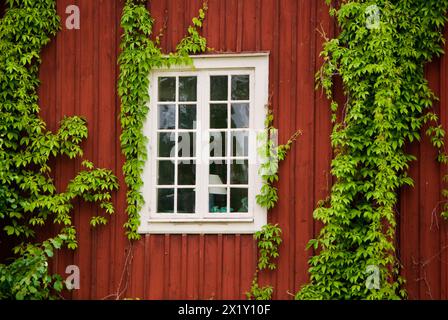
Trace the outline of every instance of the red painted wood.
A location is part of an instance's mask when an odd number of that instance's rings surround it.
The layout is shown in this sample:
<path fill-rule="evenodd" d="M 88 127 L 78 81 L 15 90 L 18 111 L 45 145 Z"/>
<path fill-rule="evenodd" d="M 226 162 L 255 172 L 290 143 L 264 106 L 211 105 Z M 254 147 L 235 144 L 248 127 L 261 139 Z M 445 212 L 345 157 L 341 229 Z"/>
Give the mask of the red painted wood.
<path fill-rule="evenodd" d="M 79 248 L 76 252 L 63 251 L 57 254 L 52 269 L 63 274 L 67 265 L 76 264 L 81 268 L 81 288 L 67 297 L 76 299 L 105 298 L 113 299 L 121 292 L 120 298 L 169 299 L 181 298 L 198 299 L 245 298 L 244 293 L 249 290 L 257 259 L 256 245 L 251 235 L 157 235 L 145 236 L 131 247 L 124 234 L 123 224 L 126 220 L 126 189 L 121 169 L 124 159 L 120 150 L 119 99 L 116 94 L 118 46 L 121 34 L 119 23 L 124 0 L 76 1 L 58 0 L 58 11 L 64 23 L 66 5 L 77 4 L 81 10 L 81 29 L 77 31 L 62 29 L 55 40 L 44 50 L 40 94 L 43 117 L 51 130 L 55 130 L 64 115 L 82 115 L 88 120 L 89 138 L 84 144 L 85 158 L 92 160 L 99 166 L 113 169 L 120 181 L 120 191 L 115 194 L 113 200 L 117 211 L 107 226 L 92 231 L 89 222 L 91 216 L 100 212 L 96 206 L 77 202 L 73 214 L 79 237 Z M 303 133 L 281 168 L 279 190 L 281 197 L 277 208 L 269 213 L 269 221 L 280 224 L 283 230 L 283 241 L 278 271 L 262 273 L 260 283 L 274 285 L 274 298 L 289 299 L 308 278 L 307 261 L 311 252 L 305 251 L 305 245 L 321 228 L 312 220 L 312 212 L 318 201 L 327 197 L 333 179 L 329 173 L 332 153 L 329 142 L 331 126 L 327 101 L 321 91 L 314 91 L 314 75 L 322 62 L 319 56 L 323 40 L 317 30 L 322 28 L 329 37 L 335 32 L 334 22 L 328 15 L 328 8 L 322 1 L 292 0 L 210 0 L 204 31 L 209 45 L 218 52 L 270 51 L 270 92 L 281 142 L 299 128 Z M 434 227 L 433 210 L 440 199 L 441 177 L 447 171 L 435 164 L 433 148 L 425 137 L 420 145 L 409 146 L 409 151 L 419 157 L 409 171 L 415 182 L 415 188 L 404 188 L 400 194 L 399 217 L 399 252 L 410 298 L 447 298 L 448 284 L 447 223 L 438 219 L 438 228 Z M 166 19 L 167 27 L 161 40 L 164 51 L 174 49 L 202 2 L 198 0 L 159 0 L 149 2 L 148 6 L 156 20 L 154 32 L 158 34 Z M 433 89 L 442 98 L 435 108 L 440 111 L 442 123 L 447 127 L 447 61 L 445 57 L 427 67 L 427 76 Z M 81 168 L 80 161 L 61 159 L 55 162 L 53 171 L 58 189 L 62 190 Z M 338 83 L 337 101 L 344 101 L 342 89 Z M 48 235 L 57 230 L 47 230 Z"/>

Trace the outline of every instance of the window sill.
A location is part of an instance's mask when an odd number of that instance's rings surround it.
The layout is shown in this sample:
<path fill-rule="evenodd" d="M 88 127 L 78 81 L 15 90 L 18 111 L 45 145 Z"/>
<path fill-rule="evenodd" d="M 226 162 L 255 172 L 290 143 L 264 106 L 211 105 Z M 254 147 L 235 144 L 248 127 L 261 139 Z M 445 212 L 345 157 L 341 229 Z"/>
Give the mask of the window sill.
<path fill-rule="evenodd" d="M 144 224 L 140 226 L 139 233 L 144 234 L 252 234 L 261 230 L 261 227 L 266 223 L 265 219 L 242 218 L 236 219 L 226 219 L 218 218 L 216 219 L 152 219 L 146 220 Z"/>

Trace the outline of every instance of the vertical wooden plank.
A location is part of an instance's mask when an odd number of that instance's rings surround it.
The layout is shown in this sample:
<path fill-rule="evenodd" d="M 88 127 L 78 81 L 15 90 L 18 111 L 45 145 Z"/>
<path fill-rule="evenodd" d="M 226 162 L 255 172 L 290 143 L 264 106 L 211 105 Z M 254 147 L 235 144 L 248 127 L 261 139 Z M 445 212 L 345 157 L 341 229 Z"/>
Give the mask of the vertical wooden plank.
<path fill-rule="evenodd" d="M 185 238 L 188 241 L 187 248 L 188 251 L 185 253 L 187 257 L 186 270 L 186 292 L 183 296 L 187 299 L 199 299 L 199 283 L 202 276 L 200 268 L 200 235 L 191 235 Z"/>
<path fill-rule="evenodd" d="M 448 224 L 446 220 L 442 219 L 440 225 L 441 249 L 441 296 L 440 298 L 445 300 L 448 299 Z M 447 115 L 448 105 L 448 84 L 447 80 L 448 76 L 448 67 L 446 54 L 441 58 L 440 65 L 440 76 L 438 80 L 440 83 L 440 122 L 444 128 L 448 128 L 448 119 Z M 444 166 L 440 166 L 440 170 L 439 174 L 440 178 L 440 183 L 439 188 L 442 190 L 447 187 L 447 183 L 443 181 L 443 177 L 448 173 Z M 448 27 L 445 27 L 444 35 L 445 39 L 448 37 Z M 445 52 L 447 52 L 448 47 L 445 43 Z M 448 143 L 447 138 L 444 143 Z"/>
<path fill-rule="evenodd" d="M 291 10 L 292 1 L 284 1 L 280 3 L 279 40 L 275 45 L 279 46 L 276 67 L 279 68 L 278 75 L 278 91 L 274 92 L 274 96 L 279 95 L 274 100 L 274 110 L 277 121 L 277 127 L 279 130 L 279 143 L 282 143 L 288 139 L 291 134 L 291 129 L 294 125 L 295 119 L 291 117 L 291 113 L 295 106 L 293 108 L 290 94 L 292 85 L 292 70 L 294 67 L 292 57 L 292 53 L 295 42 L 293 38 L 293 17 L 296 13 Z M 286 292 L 290 290 L 291 274 L 290 269 L 293 259 L 290 252 L 290 246 L 294 245 L 290 238 L 293 234 L 295 226 L 290 224 L 290 216 L 291 208 L 294 208 L 294 197 L 281 197 L 280 195 L 278 204 L 269 215 L 273 223 L 278 223 L 282 230 L 282 235 L 283 241 L 279 252 L 281 257 L 278 261 L 278 270 L 283 270 L 281 278 L 276 272 L 275 279 L 269 278 L 268 283 L 275 283 L 275 293 L 274 297 L 278 299 L 283 299 L 287 298 Z M 290 156 L 280 165 L 279 172 L 280 180 L 278 184 L 279 195 L 291 194 L 291 180 L 292 176 L 289 172 L 293 172 L 298 169 L 293 168 L 294 157 L 294 153 L 290 153 Z"/>
<path fill-rule="evenodd" d="M 75 66 L 78 59 L 75 54 L 76 42 L 76 32 L 63 28 L 58 34 L 56 39 L 57 61 L 56 104 L 52 106 L 54 118 L 52 126 L 56 131 L 63 116 L 70 116 L 78 113 L 75 97 L 77 92 L 76 83 L 77 72 Z M 70 180 L 75 174 L 78 171 L 74 161 L 70 161 L 65 157 L 59 157 L 55 162 L 55 169 L 53 172 L 55 175 L 55 182 L 58 192 L 63 192 Z M 66 266 L 73 263 L 74 251 L 63 250 L 57 252 L 54 259 L 55 265 L 55 272 L 64 276 Z M 69 296 L 75 297 L 83 290 L 89 292 L 88 283 L 83 281 L 88 273 L 88 267 L 81 270 L 81 289 L 69 294 Z M 61 0 L 57 2 L 57 11 L 59 16 L 64 17 L 66 6 L 73 3 L 66 0 Z M 79 209 L 76 205 L 73 211 L 73 220 L 77 228 L 79 240 L 81 231 L 78 224 Z M 55 234 L 60 230 L 60 226 L 54 226 L 53 233 Z M 80 267 L 75 258 L 75 264 Z"/>
<path fill-rule="evenodd" d="M 235 276 L 235 251 L 234 253 L 235 245 L 235 237 L 232 235 L 223 235 L 222 238 L 222 273 L 221 277 L 222 285 L 222 294 L 221 299 L 231 299 L 234 297 L 234 293 L 235 289 L 233 280 Z"/>
<path fill-rule="evenodd" d="M 225 0 L 225 11 L 223 14 L 225 18 L 225 47 L 220 49 L 229 52 L 238 52 L 237 43 L 238 35 L 237 31 L 238 23 L 238 0 Z"/>
<path fill-rule="evenodd" d="M 181 249 L 182 241 L 182 236 L 178 235 L 170 235 L 169 250 L 169 271 L 168 294 L 168 299 L 172 300 L 176 299 L 180 299 L 181 295 L 181 272 L 179 272 L 182 268 L 182 247 Z"/>
<path fill-rule="evenodd" d="M 423 252 L 420 263 L 420 298 L 425 299 L 438 299 L 440 296 L 440 273 L 439 256 L 440 244 L 437 211 L 434 210 L 438 203 L 440 193 L 439 188 L 439 166 L 436 160 L 437 152 L 426 137 L 421 140 L 420 157 L 420 205 L 420 244 Z M 438 77 L 438 63 L 436 62 L 427 66 L 426 76 L 430 83 L 431 88 L 437 96 L 439 92 L 437 81 Z M 434 103 L 436 113 L 438 109 L 438 102 Z"/>
<path fill-rule="evenodd" d="M 221 2 L 220 0 L 209 0 L 208 5 L 209 9 L 206 15 L 206 19 L 204 23 L 203 32 L 204 37 L 207 39 L 207 45 L 211 48 L 218 50 L 220 47 L 220 36 L 223 33 L 220 30 L 221 26 L 220 25 L 221 21 L 224 21 L 220 10 Z"/>
<path fill-rule="evenodd" d="M 246 292 L 250 291 L 251 283 L 255 272 L 256 264 L 256 252 L 255 241 L 251 235 L 242 235 L 240 238 L 241 243 L 240 260 L 241 258 L 239 269 L 240 267 L 240 281 L 239 292 L 236 298 L 239 299 L 246 299 Z"/>
<path fill-rule="evenodd" d="M 315 85 L 313 76 L 315 72 L 315 38 L 313 35 L 316 28 L 315 24 L 316 2 L 310 3 L 303 0 L 299 1 L 298 16 L 298 37 L 297 44 L 298 55 L 297 74 L 299 77 L 297 84 L 297 102 L 296 125 L 304 133 L 297 141 L 295 152 L 296 156 L 296 174 L 294 178 L 297 183 L 295 191 L 295 195 L 296 199 L 307 199 L 307 201 L 296 201 L 295 243 L 296 247 L 295 264 L 295 283 L 296 289 L 308 281 L 308 274 L 303 270 L 307 270 L 309 254 L 306 250 L 306 245 L 313 236 L 314 231 L 312 213 L 315 205 L 314 194 L 314 178 L 306 173 L 315 171 L 314 151 L 315 141 L 314 128 L 315 122 L 314 89 Z"/>
<path fill-rule="evenodd" d="M 239 13 L 239 17 L 240 15 L 242 20 L 237 22 L 241 24 L 241 30 L 237 31 L 242 33 L 241 38 L 241 51 L 256 51 L 257 34 L 256 29 L 257 0 L 244 0 L 239 7 L 239 11 L 241 8 L 242 13 Z"/>
<path fill-rule="evenodd" d="M 77 60 L 75 65 L 77 72 L 75 82 L 77 85 L 76 98 L 77 104 L 77 114 L 84 117 L 87 121 L 87 125 L 89 132 L 89 139 L 83 144 L 84 158 L 94 160 L 94 142 L 97 134 L 95 124 L 95 111 L 98 107 L 95 100 L 95 61 L 94 24 L 95 18 L 94 3 L 87 0 L 79 0 L 78 5 L 80 9 L 82 25 L 80 31 L 66 31 L 70 33 L 76 33 L 76 54 Z M 91 298 L 92 282 L 92 263 L 96 258 L 91 250 L 92 240 L 92 236 L 89 222 L 93 212 L 97 210 L 96 206 L 90 203 L 79 202 L 79 216 L 77 220 L 78 232 L 78 247 L 76 255 L 81 275 L 81 288 L 79 292 L 79 298 Z M 76 168 L 78 173 L 82 168 L 79 160 L 76 160 Z"/>
<path fill-rule="evenodd" d="M 218 277 L 220 277 L 220 270 L 219 272 L 221 266 L 218 262 L 218 235 L 205 235 L 204 238 L 204 276 L 204 280 L 203 299 L 219 299 L 218 292 Z"/>
<path fill-rule="evenodd" d="M 199 299 L 205 299 L 204 289 L 204 285 L 205 281 L 204 282 L 205 274 L 205 238 L 203 234 L 202 233 L 199 237 L 199 256 L 198 277 L 198 289 Z"/>
<path fill-rule="evenodd" d="M 116 214 L 111 217 L 110 225 L 113 226 L 113 236 L 111 240 L 111 272 L 113 276 L 111 281 L 112 293 L 123 291 L 123 282 L 120 283 L 123 274 L 126 274 L 128 265 L 125 265 L 126 257 L 126 253 L 129 245 L 123 225 L 127 220 L 126 207 L 126 195 L 127 189 L 122 171 L 125 158 L 121 150 L 120 140 L 119 138 L 122 132 L 120 122 L 119 116 L 121 108 L 121 104 L 120 97 L 116 94 L 115 110 L 116 116 L 116 123 L 115 123 L 117 135 L 115 138 L 115 173 L 117 176 L 120 187 L 120 189 L 115 198 L 115 204 Z M 124 0 L 117 1 L 116 20 L 116 53 L 117 57 L 121 52 L 120 47 L 121 37 L 123 32 L 120 23 L 124 5 Z M 117 63 L 115 70 L 118 78 L 119 71 L 119 67 Z"/>
<path fill-rule="evenodd" d="M 144 284 L 146 279 L 144 271 L 145 261 L 145 240 L 140 240 L 133 243 L 132 261 L 131 268 L 130 280 L 131 282 L 130 289 L 123 298 L 140 299 L 144 299 Z"/>
<path fill-rule="evenodd" d="M 148 298 L 157 300 L 164 299 L 165 295 L 165 276 L 168 272 L 167 268 L 169 267 L 166 263 L 167 252 L 165 250 L 165 239 L 163 236 L 155 235 L 151 235 L 149 238 L 150 245 L 148 250 L 149 264 L 149 289 L 147 293 Z"/>
<path fill-rule="evenodd" d="M 185 297 L 187 296 L 186 291 L 187 293 L 187 273 L 188 261 L 190 257 L 191 254 L 188 249 L 187 236 L 188 235 L 184 234 L 181 237 L 180 265 L 177 269 L 178 273 L 180 270 L 180 295 L 181 297 Z"/>
<path fill-rule="evenodd" d="M 117 136 L 115 123 L 116 115 L 115 109 L 116 83 L 116 39 L 116 29 L 114 24 L 111 28 L 110 22 L 115 21 L 116 11 L 116 2 L 101 0 L 97 3 L 100 7 L 97 13 L 99 22 L 97 26 L 98 32 L 101 37 L 97 37 L 98 45 L 98 84 L 99 108 L 101 116 L 97 141 L 95 141 L 97 153 L 97 157 L 96 166 L 111 169 L 115 169 L 115 158 L 110 156 L 116 154 L 115 145 L 115 140 Z M 113 288 L 111 287 L 110 250 L 112 234 L 111 230 L 113 225 L 109 224 L 104 227 L 95 229 L 95 235 L 97 243 L 97 271 L 95 276 L 96 282 L 96 293 L 93 297 L 100 298 L 108 295 Z M 105 213 L 100 210 L 100 215 Z"/>

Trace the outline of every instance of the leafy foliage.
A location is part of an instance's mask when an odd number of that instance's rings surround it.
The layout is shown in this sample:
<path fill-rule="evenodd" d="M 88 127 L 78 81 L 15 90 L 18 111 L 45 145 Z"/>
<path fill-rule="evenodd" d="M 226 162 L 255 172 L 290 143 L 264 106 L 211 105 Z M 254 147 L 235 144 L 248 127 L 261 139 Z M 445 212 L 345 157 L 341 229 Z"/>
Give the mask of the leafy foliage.
<path fill-rule="evenodd" d="M 279 198 L 277 188 L 273 185 L 279 180 L 278 171 L 280 162 L 284 160 L 293 143 L 301 134 L 300 130 L 294 133 L 286 143 L 282 145 L 278 145 L 277 135 L 278 131 L 273 125 L 274 117 L 272 110 L 268 107 L 265 123 L 265 131 L 259 134 L 257 138 L 259 144 L 258 153 L 262 161 L 259 169 L 259 173 L 263 181 L 263 185 L 259 193 L 256 197 L 257 203 L 264 208 L 271 209 L 275 206 Z"/>
<path fill-rule="evenodd" d="M 206 40 L 198 32 L 202 26 L 208 4 L 204 3 L 203 8 L 199 10 L 199 16 L 193 19 L 192 24 L 188 29 L 188 35 L 180 41 L 176 48 L 176 52 L 165 55 L 160 47 L 160 36 L 152 40 L 153 25 L 154 21 L 145 5 L 146 1 L 136 0 L 127 0 L 122 14 L 121 25 L 124 31 L 121 43 L 122 52 L 119 58 L 120 72 L 118 84 L 118 92 L 121 98 L 121 118 L 122 134 L 120 138 L 122 151 L 126 158 L 123 170 L 127 187 L 127 211 L 129 219 L 124 225 L 128 238 L 132 240 L 139 239 L 138 229 L 140 222 L 140 212 L 144 202 L 143 196 L 140 191 L 143 184 L 141 177 L 147 157 L 146 147 L 147 139 L 142 131 L 149 110 L 147 104 L 150 98 L 148 93 L 149 81 L 148 76 L 153 68 L 165 66 L 192 64 L 189 54 L 207 51 Z"/>
<path fill-rule="evenodd" d="M 268 104 L 265 122 L 265 130 L 257 136 L 258 148 L 258 153 L 262 162 L 259 169 L 259 174 L 262 179 L 263 185 L 259 193 L 256 197 L 257 203 L 268 210 L 274 208 L 278 201 L 278 189 L 273 185 L 279 180 L 278 171 L 280 162 L 284 160 L 293 143 L 301 134 L 300 130 L 294 133 L 286 143 L 282 145 L 278 145 L 277 135 L 278 131 L 273 125 L 274 117 L 273 113 Z M 278 249 L 282 241 L 281 236 L 281 228 L 277 225 L 267 224 L 258 232 L 253 236 L 257 241 L 259 252 L 259 258 L 256 271 L 253 279 L 250 291 L 246 293 L 247 298 L 251 300 L 267 300 L 271 299 L 273 291 L 272 286 L 260 287 L 258 283 L 258 275 L 261 270 L 269 269 L 272 270 L 276 269 L 276 264 L 274 261 L 279 255 Z"/>
<path fill-rule="evenodd" d="M 279 256 L 278 249 L 282 241 L 281 236 L 281 228 L 277 225 L 268 224 L 263 226 L 261 231 L 257 232 L 254 237 L 257 241 L 257 245 L 259 249 L 258 268 L 260 270 L 268 269 L 272 270 L 276 269 L 276 265 L 273 260 Z"/>
<path fill-rule="evenodd" d="M 277 225 L 268 224 L 263 226 L 261 231 L 257 232 L 253 237 L 257 240 L 257 244 L 259 251 L 258 264 L 255 272 L 250 291 L 245 293 L 249 300 L 267 300 L 271 299 L 273 291 L 272 286 L 260 287 L 258 283 L 258 276 L 259 272 L 266 269 L 275 270 L 277 266 L 274 260 L 279 257 L 279 247 L 282 242 L 281 235 L 281 228 Z"/>
<path fill-rule="evenodd" d="M 55 238 L 44 241 L 41 245 L 28 243 L 26 246 L 17 248 L 17 250 L 20 254 L 18 258 L 8 265 L 0 265 L 0 299 L 34 300 L 53 299 L 58 297 L 54 294 L 61 292 L 64 287 L 64 283 L 60 275 L 50 275 L 48 268 L 48 259 L 52 257 L 55 249 L 60 249 L 66 239 L 65 235 L 60 235 Z"/>
<path fill-rule="evenodd" d="M 253 279 L 250 290 L 249 292 L 246 292 L 246 296 L 248 300 L 271 300 L 272 298 L 273 291 L 273 287 L 268 285 L 269 286 L 260 287 L 258 281 L 258 270 L 257 270 Z"/>
<path fill-rule="evenodd" d="M 37 90 L 39 83 L 38 72 L 41 61 L 40 54 L 41 50 L 59 30 L 59 21 L 54 0 L 31 0 L 25 1 L 7 0 L 7 10 L 0 23 L 0 216 L 4 228 L 0 231 L 23 242 L 21 249 L 16 250 L 16 259 L 8 265 L 0 265 L 1 274 L 0 281 L 3 296 L 20 298 L 48 298 L 50 294 L 50 285 L 59 292 L 61 288 L 56 278 L 49 275 L 45 262 L 52 254 L 52 248 L 59 249 L 63 243 L 72 249 L 77 248 L 76 233 L 70 213 L 73 207 L 72 201 L 77 197 L 82 197 L 85 201 L 98 202 L 107 213 L 112 214 L 114 209 L 110 200 L 112 191 L 118 188 L 117 180 L 110 170 L 94 168 L 89 161 L 82 162 L 87 169 L 80 172 L 68 185 L 64 192 L 58 193 L 51 175 L 51 169 L 48 163 L 53 157 L 66 156 L 71 159 L 82 156 L 81 142 L 86 139 L 88 134 L 85 120 L 79 117 L 67 117 L 62 120 L 58 131 L 54 133 L 47 131 L 45 122 L 39 117 L 39 110 Z M 60 234 L 38 246 L 32 244 L 36 226 L 45 226 L 48 222 L 61 226 Z M 107 218 L 102 217 L 92 217 L 91 225 L 106 224 Z"/>
<path fill-rule="evenodd" d="M 414 183 L 407 173 L 410 162 L 416 158 L 404 151 L 405 143 L 420 139 L 420 131 L 428 120 L 437 120 L 434 114 L 426 115 L 427 110 L 432 106 L 434 97 L 424 77 L 424 64 L 442 53 L 443 36 L 441 31 L 446 20 L 447 0 L 380 0 L 376 1 L 348 0 L 341 3 L 339 7 L 333 7 L 329 10 L 337 19 L 341 31 L 337 38 L 326 41 L 323 52 L 324 64 L 317 77 L 331 101 L 334 76 L 342 78 L 347 100 L 342 109 L 334 100 L 331 104 L 334 126 L 331 138 L 335 156 L 332 162 L 332 173 L 336 178 L 330 198 L 315 210 L 314 217 L 325 224 L 318 238 L 311 241 L 309 245 L 320 251 L 309 260 L 310 283 L 301 289 L 295 298 L 302 299 L 398 299 L 406 296 L 401 286 L 404 280 L 399 276 L 400 266 L 394 245 L 396 223 L 395 208 L 399 188 Z M 369 265 L 377 266 L 380 271 L 380 290 L 368 289 L 366 285 L 366 270 Z M 381 16 L 378 28 L 368 28 L 366 23 L 368 7 L 374 4 L 378 6 Z M 428 130 L 435 146 L 442 147 L 444 132 L 439 126 Z M 440 154 L 439 160 L 443 160 L 444 155 Z M 338 120 L 338 110 L 342 115 Z"/>

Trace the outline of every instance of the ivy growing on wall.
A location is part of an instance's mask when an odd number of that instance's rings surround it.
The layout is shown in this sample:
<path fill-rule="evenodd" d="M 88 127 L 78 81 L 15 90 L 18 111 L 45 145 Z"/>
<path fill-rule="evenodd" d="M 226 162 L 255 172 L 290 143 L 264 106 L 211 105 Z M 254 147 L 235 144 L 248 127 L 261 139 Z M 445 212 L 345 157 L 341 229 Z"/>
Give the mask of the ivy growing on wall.
<path fill-rule="evenodd" d="M 63 287 L 60 277 L 48 274 L 48 258 L 53 257 L 53 251 L 66 245 L 71 249 L 77 248 L 76 233 L 71 214 L 74 199 L 79 196 L 86 201 L 99 203 L 106 213 L 111 214 L 115 211 L 111 202 L 111 192 L 118 188 L 117 180 L 110 170 L 94 168 L 93 164 L 88 161 L 83 161 L 84 170 L 79 173 L 67 186 L 65 191 L 58 193 L 51 175 L 51 169 L 48 163 L 53 157 L 66 156 L 72 159 L 83 155 L 80 143 L 87 138 L 88 133 L 85 119 L 78 117 L 64 117 L 56 134 L 47 130 L 45 122 L 40 117 L 37 90 L 39 83 L 38 73 L 41 60 L 40 55 L 42 48 L 58 33 L 60 20 L 57 15 L 55 0 L 6 0 L 7 8 L 4 16 L 0 21 L 0 217 L 2 240 L 6 236 L 13 237 L 22 244 L 14 249 L 15 255 L 7 265 L 0 264 L 0 298 L 35 299 L 50 298 Z M 36 227 L 48 226 L 49 223 L 61 227 L 56 236 L 39 244 L 33 243 Z M 91 225 L 105 224 L 107 220 L 105 215 L 91 217 Z"/>
<path fill-rule="evenodd" d="M 274 116 L 268 104 L 265 122 L 265 130 L 257 136 L 258 148 L 258 154 L 261 161 L 259 171 L 263 184 L 259 194 L 256 197 L 257 204 L 268 210 L 274 208 L 279 199 L 278 194 L 278 189 L 274 186 L 279 179 L 278 173 L 279 167 L 279 163 L 285 160 L 289 150 L 294 142 L 301 134 L 300 130 L 294 133 L 285 144 L 279 145 L 277 136 L 278 130 L 273 126 Z M 262 287 L 259 285 L 258 276 L 260 272 L 267 269 L 272 270 L 277 269 L 276 260 L 279 256 L 279 247 L 282 242 L 281 233 L 281 229 L 277 223 L 275 225 L 268 223 L 259 232 L 255 233 L 254 237 L 257 241 L 258 253 L 258 262 L 250 290 L 246 295 L 249 300 L 268 300 L 272 298 L 273 291 L 273 287 L 269 285 Z"/>
<path fill-rule="evenodd" d="M 121 46 L 122 52 L 119 58 L 120 72 L 118 87 L 118 92 L 121 98 L 121 112 L 120 116 L 123 133 L 120 137 L 122 151 L 126 158 L 123 170 L 127 187 L 127 211 L 129 219 L 124 225 L 128 238 L 132 240 L 141 238 L 137 232 L 140 222 L 140 214 L 144 201 L 141 189 L 143 182 L 141 177 L 147 157 L 146 147 L 147 139 L 142 131 L 149 111 L 147 104 L 150 98 L 148 93 L 149 83 L 149 74 L 153 68 L 168 67 L 174 65 L 190 65 L 192 61 L 189 55 L 207 51 L 206 39 L 199 34 L 199 30 L 202 26 L 208 2 L 204 2 L 203 8 L 199 10 L 199 16 L 194 18 L 191 25 L 188 29 L 188 35 L 179 42 L 174 53 L 164 54 L 160 46 L 160 36 L 153 39 L 153 27 L 154 21 L 146 6 L 147 0 L 127 0 L 122 14 L 121 23 L 124 32 L 122 38 Z"/>
<path fill-rule="evenodd" d="M 335 16 L 340 28 L 338 37 L 327 41 L 322 52 L 324 64 L 317 77 L 331 101 L 333 94 L 333 81 L 336 76 L 342 78 L 346 99 L 343 107 L 332 101 L 334 127 L 331 139 L 335 155 L 332 165 L 332 173 L 336 178 L 330 197 L 315 210 L 314 217 L 325 224 L 318 238 L 310 241 L 309 246 L 319 251 L 309 261 L 310 282 L 298 292 L 297 299 L 397 299 L 405 297 L 394 241 L 396 229 L 396 214 L 397 194 L 401 186 L 414 184 L 407 173 L 410 163 L 416 158 L 404 151 L 405 143 L 420 139 L 420 133 L 425 123 L 438 121 L 434 113 L 429 113 L 434 97 L 424 76 L 424 64 L 443 53 L 443 39 L 442 30 L 446 20 L 448 0 L 379 0 L 375 1 L 347 0 L 329 10 Z M 428 133 L 436 147 L 443 147 L 444 130 L 435 125 Z M 380 285 L 377 289 L 365 284 L 371 275 L 367 270 L 379 270 Z M 438 161 L 447 162 L 442 150 Z M 375 11 L 379 14 L 375 18 L 370 15 Z"/>

